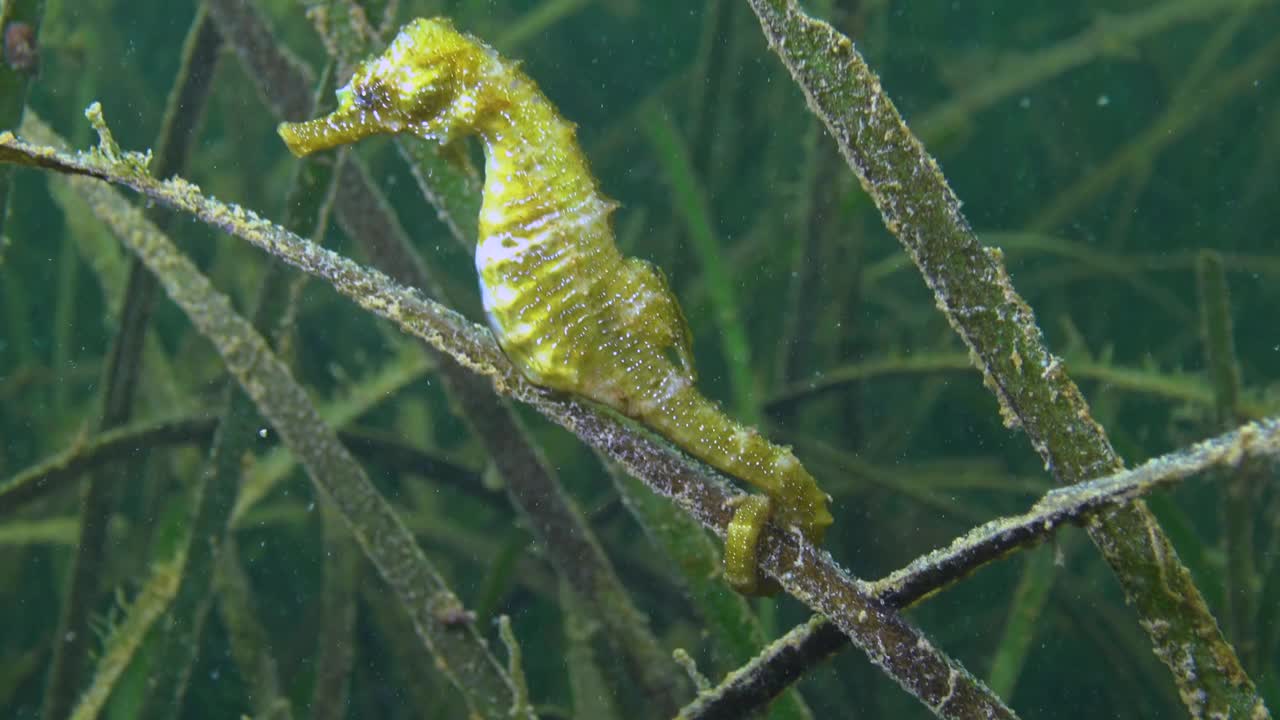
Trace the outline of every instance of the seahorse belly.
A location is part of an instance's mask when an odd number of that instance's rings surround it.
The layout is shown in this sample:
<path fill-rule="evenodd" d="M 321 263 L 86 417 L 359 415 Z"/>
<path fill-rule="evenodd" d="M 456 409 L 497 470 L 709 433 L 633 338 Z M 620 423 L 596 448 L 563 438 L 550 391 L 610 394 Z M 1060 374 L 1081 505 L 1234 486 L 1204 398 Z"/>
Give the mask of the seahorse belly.
<path fill-rule="evenodd" d="M 476 265 L 480 279 L 482 300 L 487 318 L 505 352 L 537 383 L 568 391 L 578 391 L 581 384 L 580 370 L 601 341 L 598 299 L 621 259 L 617 254 L 581 241 L 601 223 L 606 223 L 610 205 L 592 196 L 573 207 L 500 223 L 477 244 Z"/>

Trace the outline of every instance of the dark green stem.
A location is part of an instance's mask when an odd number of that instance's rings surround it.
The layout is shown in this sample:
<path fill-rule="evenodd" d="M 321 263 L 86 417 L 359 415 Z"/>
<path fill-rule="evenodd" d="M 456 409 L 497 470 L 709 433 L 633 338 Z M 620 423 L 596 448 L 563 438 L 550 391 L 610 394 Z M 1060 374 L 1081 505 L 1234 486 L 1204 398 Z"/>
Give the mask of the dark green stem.
<path fill-rule="evenodd" d="M 1256 621 L 1258 584 L 1254 542 L 1256 503 L 1260 496 L 1260 487 L 1267 474 L 1265 465 L 1247 463 L 1227 471 L 1226 487 L 1221 496 L 1221 513 L 1227 578 L 1225 625 L 1239 652 L 1245 667 L 1255 671 L 1260 669 L 1257 663 L 1258 638 Z M 1221 257 L 1213 251 L 1202 251 L 1197 268 L 1205 360 L 1214 393 L 1218 427 L 1227 427 L 1235 424 L 1240 416 L 1240 372 L 1235 352 L 1229 293 Z"/>
<path fill-rule="evenodd" d="M 81 508 L 81 526 L 65 602 L 55 637 L 64 639 L 55 646 L 41 714 L 48 720 L 63 719 L 78 693 L 89 655 L 87 643 L 92 636 L 89 624 L 103 566 L 107 523 L 115 510 L 117 491 L 123 478 L 137 476 L 142 458 L 136 455 L 88 476 L 83 492 Z M 155 172 L 164 178 L 182 172 L 202 117 L 222 38 L 198 11 L 184 46 L 183 60 L 170 93 L 155 156 Z M 131 262 L 119 326 L 113 339 L 102 381 L 103 390 L 101 413 L 97 421 L 98 430 L 110 430 L 131 420 L 142 364 L 143 349 L 156 294 L 156 281 L 138 260 Z M 169 218 L 152 209 L 151 217 L 161 224 Z"/>

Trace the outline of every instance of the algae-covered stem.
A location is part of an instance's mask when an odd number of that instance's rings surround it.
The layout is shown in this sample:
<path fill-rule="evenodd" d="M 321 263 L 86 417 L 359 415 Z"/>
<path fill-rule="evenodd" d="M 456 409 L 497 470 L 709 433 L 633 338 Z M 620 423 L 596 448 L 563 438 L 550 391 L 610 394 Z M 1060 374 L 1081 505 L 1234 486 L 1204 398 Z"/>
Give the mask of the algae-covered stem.
<path fill-rule="evenodd" d="M 986 248 L 976 238 L 960 210 L 960 204 L 936 163 L 907 127 L 876 76 L 847 37 L 801 11 L 793 0 L 749 0 L 771 45 L 806 96 L 811 110 L 822 119 L 885 221 L 917 265 L 952 326 L 971 349 L 1009 424 L 1021 426 L 1059 483 L 1072 483 L 1117 471 L 1123 465 L 1059 360 L 1048 352 L 1032 312 L 1011 284 L 998 250 Z M 1190 710 L 1260 717 L 1270 716 L 1175 550 L 1144 503 L 1137 502 L 1094 520 L 1088 531 L 1121 582 L 1158 654 L 1173 674 L 1183 700 Z"/>

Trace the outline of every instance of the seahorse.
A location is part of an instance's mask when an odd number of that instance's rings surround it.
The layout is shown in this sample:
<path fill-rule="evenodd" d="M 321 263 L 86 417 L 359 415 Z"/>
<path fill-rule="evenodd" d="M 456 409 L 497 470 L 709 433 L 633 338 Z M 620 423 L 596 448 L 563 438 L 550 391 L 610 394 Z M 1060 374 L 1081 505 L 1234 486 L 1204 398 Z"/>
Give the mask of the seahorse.
<path fill-rule="evenodd" d="M 646 261 L 622 255 L 615 245 L 610 216 L 616 204 L 602 195 L 576 139 L 575 126 L 564 119 L 529 77 L 483 42 L 459 31 L 446 19 L 417 19 L 404 26 L 382 55 L 359 63 L 347 85 L 337 91 L 338 108 L 325 117 L 279 125 L 279 133 L 293 154 L 301 156 L 379 134 L 407 133 L 446 145 L 469 135 L 480 136 L 485 156 L 483 195 L 475 257 L 484 311 L 501 348 L 522 374 L 534 384 L 593 400 L 650 427 L 693 456 L 761 490 L 738 503 L 726 534 L 725 577 L 734 588 L 749 595 L 776 592 L 776 584 L 758 578 L 757 550 L 761 529 L 770 521 L 799 532 L 817 545 L 832 521 L 827 498 L 790 449 L 770 443 L 757 431 L 735 422 L 696 389 L 689 326 L 661 270 Z"/>

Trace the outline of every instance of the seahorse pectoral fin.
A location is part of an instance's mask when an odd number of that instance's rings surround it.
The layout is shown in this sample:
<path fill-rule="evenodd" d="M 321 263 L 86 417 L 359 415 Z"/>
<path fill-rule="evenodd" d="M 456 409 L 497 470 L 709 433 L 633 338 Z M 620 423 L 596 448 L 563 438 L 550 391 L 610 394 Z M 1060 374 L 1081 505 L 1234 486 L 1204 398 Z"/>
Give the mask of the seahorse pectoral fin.
<path fill-rule="evenodd" d="M 776 594 L 781 589 L 777 582 L 760 574 L 758 562 L 758 549 L 761 534 L 771 515 L 772 505 L 769 496 L 758 494 L 744 496 L 739 502 L 727 529 L 724 554 L 725 576 L 730 585 L 738 592 L 745 595 L 764 596 Z"/>
<path fill-rule="evenodd" d="M 692 351 L 693 340 L 689 324 L 673 293 L 666 286 L 665 293 L 671 307 L 670 313 L 675 325 L 673 348 L 681 360 L 682 365 L 691 381 L 697 381 L 697 374 Z M 666 282 L 665 275 L 659 274 L 665 286 Z"/>
<path fill-rule="evenodd" d="M 625 260 L 642 287 L 650 291 L 646 296 L 647 300 L 643 311 L 642 326 L 647 336 L 655 345 L 671 351 L 689 379 L 695 382 L 697 375 L 692 352 L 692 336 L 687 319 L 683 313 L 665 275 L 660 268 L 644 260 L 632 257 Z"/>
<path fill-rule="evenodd" d="M 468 145 L 464 140 L 452 138 L 450 140 L 439 145 L 439 154 L 442 160 L 456 171 L 471 179 L 478 178 L 480 174 L 471 159 Z"/>

